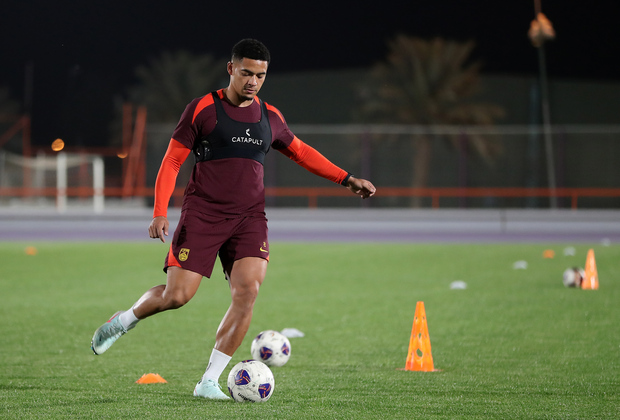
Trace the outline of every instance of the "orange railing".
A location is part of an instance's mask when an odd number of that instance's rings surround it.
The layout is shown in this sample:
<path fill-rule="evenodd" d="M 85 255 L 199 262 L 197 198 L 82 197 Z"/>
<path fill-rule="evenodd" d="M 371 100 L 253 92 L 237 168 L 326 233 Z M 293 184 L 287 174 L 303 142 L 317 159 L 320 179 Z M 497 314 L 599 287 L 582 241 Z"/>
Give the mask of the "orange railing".
<path fill-rule="evenodd" d="M 466 188 L 450 187 L 424 188 L 398 187 L 379 187 L 377 197 L 412 197 L 431 198 L 432 208 L 440 208 L 440 198 L 468 198 L 479 197 L 526 198 L 532 197 L 547 198 L 555 197 L 562 198 L 571 198 L 571 208 L 578 209 L 578 198 L 583 197 L 620 197 L 620 188 L 558 188 L 554 190 L 547 188 L 532 188 L 510 187 L 499 188 L 471 187 Z M 350 192 L 342 188 L 324 187 L 267 187 L 266 196 L 281 197 L 307 197 L 309 207 L 316 208 L 318 204 L 318 197 L 342 197 L 351 196 Z"/>
<path fill-rule="evenodd" d="M 450 187 L 424 188 L 396 187 L 380 187 L 378 189 L 377 197 L 412 197 L 431 198 L 432 208 L 440 208 L 440 198 L 476 198 L 486 197 L 509 198 L 549 198 L 553 197 L 570 199 L 572 209 L 577 209 L 579 199 L 588 197 L 609 198 L 620 198 L 620 188 L 559 188 L 552 190 L 548 188 L 498 187 L 470 187 L 466 188 Z M 306 198 L 310 208 L 318 208 L 318 199 L 322 197 L 349 197 L 356 198 L 347 190 L 340 187 L 267 187 L 265 191 L 267 197 L 297 197 Z M 0 197 L 54 197 L 58 195 L 58 190 L 54 187 L 41 188 L 1 187 L 0 192 Z M 85 186 L 81 187 L 67 187 L 65 196 L 83 198 L 92 197 L 94 193 L 93 187 Z M 124 197 L 124 187 L 106 187 L 103 191 L 104 197 Z M 139 187 L 134 190 L 134 197 L 153 197 L 153 188 Z M 173 205 L 180 205 L 180 200 L 183 196 L 184 188 L 176 188 L 173 195 Z"/>

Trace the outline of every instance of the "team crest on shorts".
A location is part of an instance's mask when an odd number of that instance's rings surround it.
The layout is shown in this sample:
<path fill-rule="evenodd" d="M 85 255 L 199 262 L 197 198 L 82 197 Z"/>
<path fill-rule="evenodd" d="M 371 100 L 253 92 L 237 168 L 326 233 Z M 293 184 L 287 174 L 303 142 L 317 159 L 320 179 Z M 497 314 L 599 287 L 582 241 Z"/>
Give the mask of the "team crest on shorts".
<path fill-rule="evenodd" d="M 186 261 L 188 258 L 190 250 L 186 248 L 181 248 L 178 256 L 179 261 Z"/>

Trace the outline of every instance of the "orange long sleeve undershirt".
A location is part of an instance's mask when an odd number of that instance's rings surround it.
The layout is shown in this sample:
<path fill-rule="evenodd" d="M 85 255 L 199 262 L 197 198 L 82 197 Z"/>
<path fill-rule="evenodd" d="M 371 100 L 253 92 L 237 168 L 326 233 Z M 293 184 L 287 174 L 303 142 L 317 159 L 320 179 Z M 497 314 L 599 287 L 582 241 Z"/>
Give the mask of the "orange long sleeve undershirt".
<path fill-rule="evenodd" d="M 154 209 L 153 217 L 162 216 L 167 217 L 167 210 L 170 199 L 174 191 L 178 174 L 183 163 L 188 157 L 191 150 L 172 138 L 164 156 L 156 179 L 155 186 Z"/>
<path fill-rule="evenodd" d="M 315 149 L 305 143 L 295 136 L 288 148 L 279 151 L 301 166 L 312 173 L 334 182 L 340 184 L 344 181 L 348 173 L 334 164 Z"/>
<path fill-rule="evenodd" d="M 177 176 L 182 165 L 189 155 L 190 150 L 178 141 L 171 139 L 167 150 L 164 156 L 156 179 L 155 186 L 154 210 L 153 217 L 163 216 L 167 218 L 167 212 L 168 204 L 175 188 Z M 320 176 L 336 183 L 340 184 L 347 178 L 348 173 L 331 162 L 315 149 L 305 143 L 295 136 L 290 145 L 285 149 L 279 151 L 304 168 L 314 174 Z"/>

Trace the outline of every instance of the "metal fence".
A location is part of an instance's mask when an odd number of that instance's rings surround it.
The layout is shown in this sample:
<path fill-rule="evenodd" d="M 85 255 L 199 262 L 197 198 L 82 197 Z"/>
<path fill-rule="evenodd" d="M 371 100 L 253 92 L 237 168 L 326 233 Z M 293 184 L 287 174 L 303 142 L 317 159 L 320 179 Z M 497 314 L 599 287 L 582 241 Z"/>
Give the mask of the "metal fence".
<path fill-rule="evenodd" d="M 265 165 L 265 181 L 268 205 L 274 207 L 352 207 L 493 208 L 620 208 L 620 125 L 585 126 L 581 125 L 551 126 L 552 156 L 547 155 L 542 126 L 418 126 L 396 125 L 291 125 L 291 130 L 300 138 L 342 168 L 372 181 L 378 189 L 378 194 L 371 200 L 359 200 L 345 189 L 320 179 L 299 167 L 276 151 L 268 153 Z M 145 152 L 142 156 L 144 176 L 131 194 L 148 206 L 152 204 L 155 178 L 175 125 L 152 125 L 147 127 Z M 57 200 L 53 179 L 36 183 L 27 183 L 23 175 L 27 172 L 3 158 L 0 162 L 0 204 L 23 200 Z M 106 199 L 126 197 L 123 181 L 126 164 L 115 152 L 103 156 L 105 171 L 105 186 L 102 191 Z M 69 171 L 66 193 L 69 199 L 89 200 L 93 197 L 93 184 L 88 171 L 75 170 L 75 180 Z M 180 172 L 172 205 L 178 205 L 193 165 L 191 155 Z M 553 164 L 555 185 L 550 184 L 548 158 Z M 44 172 L 46 177 L 54 177 L 53 173 Z"/>
<path fill-rule="evenodd" d="M 425 207 L 549 207 L 556 196 L 558 207 L 615 208 L 620 207 L 620 165 L 616 157 L 620 152 L 620 126 L 551 126 L 553 156 L 549 157 L 546 152 L 542 126 L 501 126 L 489 127 L 467 126 L 341 125 L 300 125 L 290 127 L 298 137 L 316 148 L 335 163 L 355 174 L 373 181 L 381 192 L 369 205 L 381 207 L 406 207 L 411 205 Z M 266 185 L 277 187 L 307 187 L 320 185 L 311 175 L 293 168 L 273 153 L 267 166 Z M 352 205 L 346 197 L 318 198 L 317 206 Z M 273 205 L 293 204 L 291 197 L 276 197 L 271 200 Z M 548 158 L 552 159 L 555 176 L 555 186 L 549 183 Z M 484 144 L 489 156 L 483 158 L 475 144 Z M 426 169 L 416 174 L 416 166 L 421 160 Z M 423 152 L 427 158 L 418 159 Z"/>

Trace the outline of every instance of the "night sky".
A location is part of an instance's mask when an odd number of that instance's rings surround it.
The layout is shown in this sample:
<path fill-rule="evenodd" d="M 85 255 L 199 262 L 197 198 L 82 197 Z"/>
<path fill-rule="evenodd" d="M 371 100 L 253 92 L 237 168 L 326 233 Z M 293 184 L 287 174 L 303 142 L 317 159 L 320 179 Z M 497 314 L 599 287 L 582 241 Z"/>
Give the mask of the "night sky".
<path fill-rule="evenodd" d="M 535 75 L 538 71 L 537 53 L 527 38 L 527 31 L 535 10 L 533 0 L 464 0 L 352 2 L 325 1 L 305 2 L 242 2 L 180 1 L 171 2 L 138 0 L 97 2 L 4 0 L 0 17 L 0 86 L 9 87 L 12 98 L 23 103 L 27 64 L 33 69 L 32 115 L 34 143 L 45 144 L 62 135 L 73 119 L 87 120 L 93 135 L 85 143 L 104 137 L 114 98 L 121 98 L 134 80 L 134 68 L 165 51 L 187 50 L 197 53 L 209 53 L 217 57 L 228 57 L 232 45 L 241 38 L 254 37 L 264 42 L 272 53 L 271 73 L 327 69 L 368 67 L 386 55 L 386 41 L 401 33 L 426 38 L 438 36 L 450 39 L 476 41 L 473 58 L 483 61 L 483 73 Z M 620 66 L 618 62 L 620 1 L 541 0 L 542 10 L 554 25 L 558 37 L 546 46 L 547 67 L 550 78 L 620 81 Z"/>

